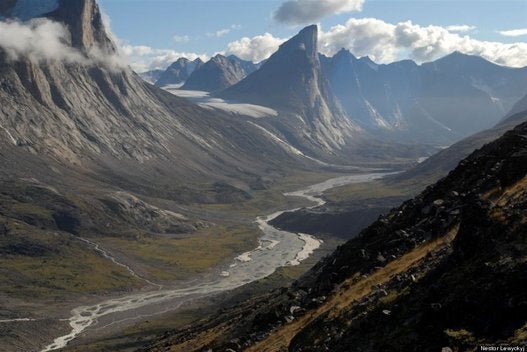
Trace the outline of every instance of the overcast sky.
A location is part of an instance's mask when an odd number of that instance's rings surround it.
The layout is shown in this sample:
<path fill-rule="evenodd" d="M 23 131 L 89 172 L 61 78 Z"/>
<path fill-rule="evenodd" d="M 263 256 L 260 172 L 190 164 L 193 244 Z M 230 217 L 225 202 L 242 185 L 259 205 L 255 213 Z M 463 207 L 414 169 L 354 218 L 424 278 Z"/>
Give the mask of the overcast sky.
<path fill-rule="evenodd" d="M 322 54 L 332 55 L 342 47 L 349 49 L 357 56 L 369 56 L 377 62 L 385 63 L 408 58 L 421 62 L 435 59 L 455 50 L 480 55 L 499 64 L 514 66 L 527 66 L 527 1 L 464 1 L 444 0 L 440 1 L 360 0 L 242 0 L 100 0 L 101 6 L 110 19 L 112 30 L 119 40 L 123 52 L 137 71 L 165 67 L 180 56 L 207 58 L 217 53 L 235 54 L 245 59 L 256 61 L 263 60 L 276 50 L 279 44 L 292 36 L 304 26 L 310 24 L 319 24 Z"/>

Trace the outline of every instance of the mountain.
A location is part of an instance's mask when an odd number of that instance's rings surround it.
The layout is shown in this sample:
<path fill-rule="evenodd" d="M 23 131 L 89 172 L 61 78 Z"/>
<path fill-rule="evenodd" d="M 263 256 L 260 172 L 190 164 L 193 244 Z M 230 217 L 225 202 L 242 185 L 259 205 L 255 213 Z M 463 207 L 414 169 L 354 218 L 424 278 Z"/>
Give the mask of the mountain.
<path fill-rule="evenodd" d="M 7 17 L 14 13 L 25 21 L 2 21 L 2 34 L 23 30 L 26 35 L 17 37 L 11 46 L 3 40 L 0 49 L 0 252 L 1 261 L 0 300 L 6 303 L 0 311 L 0 320 L 40 316 L 38 325 L 10 324 L 1 328 L 0 349 L 27 351 L 41 350 L 59 330 L 65 332 L 70 328 L 59 318 L 86 298 L 121 294 L 146 286 L 148 282 L 180 280 L 183 275 L 198 274 L 192 257 L 192 269 L 180 261 L 174 262 L 175 253 L 198 253 L 201 247 L 191 243 L 226 233 L 233 234 L 231 243 L 242 241 L 231 227 L 240 224 L 239 216 L 217 215 L 199 208 L 196 204 L 242 204 L 254 196 L 254 189 L 263 189 L 279 178 L 294 172 L 318 167 L 314 162 L 296 153 L 253 122 L 255 118 L 205 109 L 145 82 L 121 61 L 105 28 L 97 2 L 90 0 L 30 1 L 1 1 L 1 15 Z M 217 260 L 231 255 L 217 252 L 215 247 L 211 252 L 212 262 L 205 262 L 203 272 Z M 248 239 L 254 232 L 245 228 L 242 237 Z M 225 253 L 238 251 L 236 244 Z M 244 246 L 252 246 L 252 240 L 247 240 Z M 24 303 L 31 299 L 31 307 Z"/>
<path fill-rule="evenodd" d="M 332 152 L 343 148 L 347 141 L 356 130 L 335 102 L 326 81 L 322 75 L 321 66 L 318 55 L 318 27 L 314 25 L 305 28 L 294 37 L 280 46 L 279 50 L 275 53 L 256 71 L 238 83 L 217 94 L 222 98 L 262 105 L 271 107 L 281 112 L 282 118 L 274 124 L 282 123 L 281 129 L 286 134 L 293 145 L 300 145 L 295 140 L 300 139 L 302 135 L 307 137 L 312 143 Z"/>
<path fill-rule="evenodd" d="M 524 97 L 517 102 L 516 103 L 505 117 L 500 122 L 500 124 L 506 123 L 510 122 L 512 116 L 518 115 L 522 112 L 527 110 L 527 95 L 524 96 Z"/>
<path fill-rule="evenodd" d="M 401 181 L 406 182 L 408 181 L 419 184 L 424 184 L 434 182 L 444 176 L 458 164 L 462 159 L 466 157 L 475 150 L 496 139 L 515 126 L 526 121 L 527 121 L 527 95 L 516 103 L 513 108 L 500 123 L 493 127 L 475 134 L 464 139 L 441 151 L 415 167 L 401 174 L 394 177 L 391 181 L 396 183 Z"/>
<path fill-rule="evenodd" d="M 232 61 L 236 62 L 242 67 L 245 72 L 246 77 L 255 71 L 260 67 L 262 63 L 255 63 L 251 61 L 241 59 L 235 55 L 229 55 L 227 58 Z"/>
<path fill-rule="evenodd" d="M 34 58 L 20 56 L 12 59 L 5 51 L 0 51 L 0 69 L 2 80 L 0 91 L 1 112 L 0 121 L 4 134 L 13 145 L 28 152 L 51 156 L 59 160 L 80 165 L 95 163 L 106 169 L 125 174 L 135 169 L 133 163 L 162 163 L 163 167 L 170 169 L 174 176 L 205 175 L 217 166 L 224 170 L 229 163 L 247 159 L 245 165 L 254 165 L 249 154 L 255 144 L 262 143 L 261 147 L 268 145 L 269 138 L 256 128 L 219 111 L 214 119 L 210 119 L 210 112 L 164 91 L 148 85 L 127 67 L 118 61 L 114 45 L 106 33 L 98 6 L 93 0 L 61 0 L 50 13 L 44 14 L 46 19 L 62 26 L 70 34 L 63 40 L 69 40 L 63 50 L 69 50 L 70 61 L 55 58 L 38 60 Z M 31 4 L 22 1 L 16 3 L 16 9 L 23 5 L 31 8 Z M 276 148 L 283 154 L 283 148 L 272 144 L 269 150 Z M 165 163 L 166 160 L 178 160 L 177 164 Z M 221 135 L 216 139 L 211 139 L 211 135 Z M 221 140 L 231 141 L 222 145 Z"/>
<path fill-rule="evenodd" d="M 220 53 L 194 71 L 190 76 L 182 88 L 185 90 L 194 90 L 212 92 L 220 91 L 237 83 L 249 74 L 256 70 L 256 66 L 250 62 L 244 61 L 234 56 L 225 57 Z"/>
<path fill-rule="evenodd" d="M 151 84 L 155 84 L 155 83 L 161 76 L 165 71 L 166 70 L 154 69 L 156 70 L 152 70 L 144 72 L 138 73 L 141 78 L 147 82 Z"/>
<path fill-rule="evenodd" d="M 215 315 L 180 331 L 167 332 L 146 351 L 198 351 L 204 349 L 242 351 L 380 351 L 388 349 L 399 351 L 457 351 L 472 350 L 476 345 L 521 344 L 525 339 L 526 309 L 524 288 L 527 283 L 522 249 L 527 246 L 525 237 L 527 206 L 527 122 L 473 153 L 459 164 L 448 176 L 380 218 L 355 238 L 349 241 L 316 265 L 293 285 L 221 310 Z"/>
<path fill-rule="evenodd" d="M 155 82 L 155 86 L 162 87 L 170 85 L 179 84 L 186 82 L 193 72 L 198 69 L 204 64 L 202 60 L 198 58 L 193 61 L 191 61 L 185 58 L 180 58 L 175 62 L 170 65 L 160 76 Z"/>
<path fill-rule="evenodd" d="M 348 51 L 343 49 L 332 58 L 321 56 L 322 66 L 332 91 L 350 117 L 362 127 L 376 136 L 401 142 L 430 143 L 438 145 L 450 144 L 472 134 L 492 126 L 511 109 L 512 105 L 527 92 L 527 68 L 512 68 L 500 66 L 487 61 L 480 57 L 463 54 L 456 52 L 433 62 L 419 65 L 409 60 L 401 61 L 386 65 L 378 65 L 366 57 L 358 59 Z"/>

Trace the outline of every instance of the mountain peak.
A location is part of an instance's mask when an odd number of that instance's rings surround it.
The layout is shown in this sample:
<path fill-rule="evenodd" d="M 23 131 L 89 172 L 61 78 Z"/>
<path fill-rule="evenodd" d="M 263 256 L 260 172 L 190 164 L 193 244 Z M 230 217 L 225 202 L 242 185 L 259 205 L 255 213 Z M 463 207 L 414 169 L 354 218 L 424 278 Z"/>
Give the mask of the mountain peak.
<path fill-rule="evenodd" d="M 83 50 L 89 50 L 96 47 L 106 53 L 115 53 L 115 47 L 106 32 L 99 7 L 95 0 L 2 0 L 0 4 L 0 17 L 17 19 L 23 21 L 28 21 L 34 18 L 42 17 L 62 23 L 67 27 L 71 34 L 71 45 L 76 48 Z"/>
<path fill-rule="evenodd" d="M 342 48 L 333 56 L 333 58 L 340 61 L 341 60 L 343 60 L 356 61 L 357 59 L 348 49 Z"/>
<path fill-rule="evenodd" d="M 346 144 L 346 138 L 351 135 L 352 127 L 338 105 L 323 75 L 317 47 L 318 41 L 318 28 L 315 24 L 305 28 L 292 38 L 280 46 L 279 50 L 272 55 L 258 70 L 237 84 L 223 91 L 219 96 L 229 99 L 272 107 L 283 113 L 283 122 L 289 126 L 296 124 L 301 124 L 294 127 L 294 132 L 299 134 L 297 138 L 308 135 L 314 145 L 321 146 L 324 150 L 332 152 Z"/>
<path fill-rule="evenodd" d="M 84 50 L 89 50 L 96 47 L 108 53 L 113 53 L 117 50 L 107 34 L 100 10 L 96 0 L 58 0 L 59 4 L 58 8 L 47 16 L 54 20 L 64 23 L 68 28 L 71 34 L 72 44 L 75 47 Z"/>
<path fill-rule="evenodd" d="M 174 61 L 174 65 L 176 63 L 185 64 L 189 62 L 190 62 L 190 60 L 184 57 L 179 58 L 175 63 Z"/>
<path fill-rule="evenodd" d="M 312 57 L 316 57 L 318 54 L 318 25 L 311 25 L 301 30 L 298 34 L 280 46 L 280 50 L 283 51 L 301 50 L 305 51 L 308 56 Z"/>

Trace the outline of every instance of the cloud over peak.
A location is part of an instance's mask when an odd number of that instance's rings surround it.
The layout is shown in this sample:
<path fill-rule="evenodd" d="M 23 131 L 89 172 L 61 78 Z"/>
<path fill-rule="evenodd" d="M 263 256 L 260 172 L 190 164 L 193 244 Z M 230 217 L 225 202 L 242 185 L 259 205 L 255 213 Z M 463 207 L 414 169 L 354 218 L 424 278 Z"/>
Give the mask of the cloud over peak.
<path fill-rule="evenodd" d="M 414 60 L 418 63 L 432 61 L 456 51 L 480 56 L 488 60 L 505 66 L 522 67 L 527 66 L 527 43 L 506 43 L 477 40 L 464 33 L 475 28 L 465 25 L 460 25 L 445 27 L 431 25 L 427 26 L 422 26 L 409 21 L 394 23 L 390 23 L 374 18 L 352 18 L 343 24 L 333 26 L 328 31 L 319 30 L 319 51 L 325 55 L 332 56 L 342 48 L 350 50 L 354 54 L 360 57 L 367 56 L 379 63 L 389 63 L 399 60 L 409 58 Z M 251 38 L 245 37 L 228 44 L 227 53 L 236 55 L 243 59 L 259 62 L 273 54 L 286 39 L 274 37 L 270 32 Z"/>
<path fill-rule="evenodd" d="M 77 62 L 85 60 L 79 51 L 66 44 L 69 37 L 69 32 L 62 24 L 45 19 L 37 19 L 24 23 L 13 21 L 0 21 L 0 48 L 2 48 L 10 59 L 16 60 L 22 57 L 28 58 L 34 61 L 55 60 L 71 62 Z"/>
<path fill-rule="evenodd" d="M 228 54 L 232 54 L 242 59 L 254 62 L 260 62 L 273 54 L 286 39 L 278 38 L 269 33 L 265 33 L 265 34 L 253 37 L 254 38 L 245 37 L 233 42 L 229 43 L 226 52 Z"/>
<path fill-rule="evenodd" d="M 503 43 L 477 40 L 467 35 L 460 35 L 460 28 L 452 28 L 437 26 L 422 26 L 408 21 L 392 24 L 373 18 L 364 18 L 358 19 L 352 18 L 344 24 L 332 27 L 329 31 L 320 33 L 321 52 L 327 55 L 333 55 L 342 48 L 350 49 L 357 56 L 369 56 L 377 62 L 388 63 L 403 58 L 408 57 L 418 62 L 431 61 L 455 51 L 459 51 L 468 54 L 477 55 L 494 62 L 503 65 L 521 67 L 527 65 L 527 43 Z"/>
<path fill-rule="evenodd" d="M 354 11 L 360 11 L 365 0 L 288 0 L 283 3 L 274 14 L 274 19 L 279 22 L 290 25 L 298 25 L 316 22 L 321 19 L 328 16 Z"/>
<path fill-rule="evenodd" d="M 134 71 L 139 72 L 144 72 L 156 69 L 166 69 L 168 66 L 182 57 L 192 60 L 199 58 L 206 62 L 209 58 L 207 55 L 203 55 L 187 52 L 179 52 L 169 49 L 161 49 L 153 48 L 149 46 L 139 45 L 136 46 L 127 44 L 121 44 L 119 47 L 120 54 L 128 61 Z"/>
<path fill-rule="evenodd" d="M 0 21 L 0 49 L 4 52 L 9 60 L 14 60 L 27 59 L 37 63 L 44 61 L 56 61 L 86 65 L 102 65 L 110 69 L 121 69 L 126 67 L 126 63 L 117 54 L 108 52 L 95 45 L 86 52 L 76 49 L 70 45 L 70 34 L 67 28 L 62 24 L 46 18 L 37 18 L 24 22 L 10 20 Z"/>

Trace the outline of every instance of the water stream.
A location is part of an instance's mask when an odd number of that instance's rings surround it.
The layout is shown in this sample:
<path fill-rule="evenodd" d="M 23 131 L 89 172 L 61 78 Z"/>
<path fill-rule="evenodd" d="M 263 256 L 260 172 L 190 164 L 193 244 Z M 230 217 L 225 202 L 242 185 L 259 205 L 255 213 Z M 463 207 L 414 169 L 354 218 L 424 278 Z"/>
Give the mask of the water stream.
<path fill-rule="evenodd" d="M 147 292 L 131 294 L 119 298 L 109 299 L 92 306 L 81 306 L 72 310 L 69 322 L 71 330 L 68 334 L 55 338 L 53 342 L 40 352 L 48 352 L 62 348 L 89 329 L 105 327 L 130 320 L 134 320 L 176 310 L 181 306 L 190 301 L 234 289 L 246 284 L 269 276 L 279 267 L 298 264 L 309 257 L 321 244 L 320 240 L 310 235 L 293 233 L 277 229 L 270 225 L 269 221 L 286 212 L 294 211 L 298 209 L 283 210 L 266 216 L 257 218 L 256 222 L 262 232 L 259 242 L 259 246 L 254 250 L 241 254 L 226 268 L 219 275 L 198 283 L 194 282 L 178 287 L 160 289 Z M 367 182 L 384 177 L 387 173 L 371 173 L 344 176 L 328 180 L 285 195 L 304 198 L 314 202 L 313 207 L 325 204 L 324 200 L 320 197 L 323 192 L 329 189 L 347 184 Z"/>

